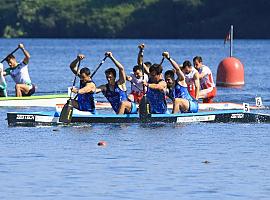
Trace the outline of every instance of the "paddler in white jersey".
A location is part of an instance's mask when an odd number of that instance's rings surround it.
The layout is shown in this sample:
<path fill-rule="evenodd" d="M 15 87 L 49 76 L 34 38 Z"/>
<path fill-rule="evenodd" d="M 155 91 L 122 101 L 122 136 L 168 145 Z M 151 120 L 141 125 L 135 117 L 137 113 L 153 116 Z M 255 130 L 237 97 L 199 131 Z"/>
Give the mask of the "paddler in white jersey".
<path fill-rule="evenodd" d="M 189 66 L 183 67 L 181 67 L 181 71 L 185 74 L 185 79 L 188 89 L 189 94 L 195 99 L 197 100 L 199 99 L 200 85 L 199 74 L 197 70 L 193 67 L 188 65 Z"/>
<path fill-rule="evenodd" d="M 151 63 L 149 62 L 142 64 L 142 59 L 144 49 L 145 45 L 143 44 L 141 44 L 138 46 L 139 50 L 138 57 L 137 59 L 138 65 L 134 66 L 133 69 L 133 73 L 129 73 L 131 74 L 128 76 L 126 76 L 128 81 L 132 82 L 131 83 L 131 92 L 128 96 L 128 99 L 136 103 L 140 103 L 140 102 L 144 95 L 143 81 L 149 82 L 148 81 L 149 67 L 151 66 Z M 143 68 L 145 69 L 142 69 L 142 65 L 143 65 Z M 142 72 L 144 71 L 145 73 Z"/>
<path fill-rule="evenodd" d="M 143 90 L 143 83 L 144 79 L 147 83 L 148 81 L 148 76 L 145 72 L 145 74 L 143 74 L 141 66 L 136 65 L 136 66 L 133 67 L 133 73 L 130 74 L 130 76 L 126 76 L 127 80 L 131 82 L 131 92 L 128 96 L 128 100 L 129 99 L 133 102 L 137 103 L 141 103 L 140 102 L 144 94 Z"/>
<path fill-rule="evenodd" d="M 0 97 L 7 97 L 6 87 L 6 83 L 5 79 L 3 75 L 4 70 L 3 65 L 4 64 L 0 63 Z"/>
<path fill-rule="evenodd" d="M 18 46 L 22 51 L 23 52 L 25 57 L 22 62 L 18 63 L 14 55 L 10 54 L 12 55 L 7 56 L 6 60 L 8 64 L 10 67 L 6 69 L 5 70 L 3 74 L 4 76 L 6 75 L 10 75 L 16 84 L 15 87 L 16 96 L 18 97 L 25 96 L 30 96 L 35 92 L 35 88 L 31 81 L 28 71 L 28 65 L 30 57 L 30 56 L 29 52 L 25 49 L 23 44 L 19 44 Z"/>
<path fill-rule="evenodd" d="M 200 93 L 199 98 L 201 98 L 203 99 L 203 103 L 212 103 L 213 101 L 213 99 L 216 95 L 217 90 L 214 82 L 212 73 L 209 67 L 203 65 L 202 57 L 198 56 L 197 56 L 193 58 L 194 67 L 198 70 L 199 74 L 200 84 Z"/>

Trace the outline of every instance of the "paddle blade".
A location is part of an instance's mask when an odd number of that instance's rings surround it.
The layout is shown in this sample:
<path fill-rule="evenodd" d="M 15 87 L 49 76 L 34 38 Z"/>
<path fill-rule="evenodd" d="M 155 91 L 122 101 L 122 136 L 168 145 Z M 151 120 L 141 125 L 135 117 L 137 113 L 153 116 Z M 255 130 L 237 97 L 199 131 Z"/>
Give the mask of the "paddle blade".
<path fill-rule="evenodd" d="M 60 115 L 59 122 L 68 123 L 70 123 L 72 119 L 72 115 L 73 111 L 72 101 L 70 100 L 68 100 L 66 104 L 64 106 L 62 110 Z"/>
<path fill-rule="evenodd" d="M 147 95 L 144 95 L 139 105 L 139 112 L 140 118 L 142 118 L 149 117 L 151 114 L 150 104 L 146 96 Z"/>

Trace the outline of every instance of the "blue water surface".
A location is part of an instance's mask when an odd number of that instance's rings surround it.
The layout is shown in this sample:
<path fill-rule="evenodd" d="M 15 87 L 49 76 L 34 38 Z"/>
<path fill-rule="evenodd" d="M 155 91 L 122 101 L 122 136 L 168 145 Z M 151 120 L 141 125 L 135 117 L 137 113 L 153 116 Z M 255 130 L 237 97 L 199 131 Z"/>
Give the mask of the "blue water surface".
<path fill-rule="evenodd" d="M 50 127 L 8 127 L 5 114 L 10 111 L 16 111 L 41 110 L 26 108 L 0 108 L 0 199 L 145 199 L 270 199 L 270 143 L 269 124 L 215 124 L 199 123 L 179 125 L 168 124 L 142 125 L 137 124 L 125 125 L 117 125 L 105 124 Z M 228 46 L 224 47 L 222 40 L 134 40 L 56 39 L 0 39 L 0 53 L 3 57 L 15 48 L 18 43 L 23 42 L 31 55 L 29 69 L 32 81 L 38 85 L 38 94 L 65 92 L 67 87 L 72 84 L 73 76 L 69 69 L 69 64 L 80 52 L 87 56 L 81 65 L 89 67 L 93 70 L 103 58 L 105 51 L 112 51 L 115 56 L 125 67 L 129 73 L 135 64 L 138 51 L 137 44 L 146 43 L 145 60 L 160 63 L 162 51 L 168 51 L 180 63 L 187 59 L 191 60 L 195 55 L 201 55 L 206 65 L 210 66 L 215 77 L 219 62 L 229 54 Z M 234 55 L 241 60 L 245 67 L 245 87 L 238 89 L 218 88 L 217 102 L 227 101 L 240 103 L 245 102 L 253 104 L 255 96 L 261 96 L 265 105 L 270 106 L 270 86 L 269 77 L 270 71 L 267 61 L 270 54 L 270 40 L 235 40 Z M 105 83 L 104 69 L 114 65 L 109 59 L 101 68 L 94 78 L 97 85 Z M 9 96 L 14 95 L 14 84 L 11 79 L 7 78 Z M 104 141 L 108 144 L 104 147 L 96 145 L 100 141 Z M 164 64 L 165 70 L 170 68 L 170 64 L 166 60 Z M 17 51 L 16 55 L 19 59 L 23 58 L 22 53 Z M 106 100 L 101 95 L 97 95 L 98 100 Z"/>

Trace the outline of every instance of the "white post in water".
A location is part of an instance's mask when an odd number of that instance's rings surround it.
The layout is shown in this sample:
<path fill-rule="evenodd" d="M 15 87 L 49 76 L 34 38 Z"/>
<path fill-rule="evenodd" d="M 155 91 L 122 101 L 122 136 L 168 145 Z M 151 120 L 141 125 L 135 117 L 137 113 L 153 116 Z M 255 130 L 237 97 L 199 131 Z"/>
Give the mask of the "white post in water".
<path fill-rule="evenodd" d="M 233 25 L 231 25 L 230 30 L 230 57 L 234 56 L 233 55 Z"/>

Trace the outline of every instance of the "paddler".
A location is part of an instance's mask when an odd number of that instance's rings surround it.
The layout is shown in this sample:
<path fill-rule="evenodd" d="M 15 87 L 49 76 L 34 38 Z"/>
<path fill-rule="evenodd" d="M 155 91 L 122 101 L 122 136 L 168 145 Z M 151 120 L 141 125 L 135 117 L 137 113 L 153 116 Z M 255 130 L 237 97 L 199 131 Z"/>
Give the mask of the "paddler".
<path fill-rule="evenodd" d="M 0 63 L 0 97 L 7 97 L 7 95 L 6 86 L 7 86 L 4 76 L 3 77 L 4 68 L 2 63 Z"/>
<path fill-rule="evenodd" d="M 189 61 L 185 67 L 181 67 L 181 71 L 185 74 L 185 80 L 187 84 L 188 90 L 190 95 L 197 100 L 199 99 L 200 89 L 200 85 L 199 74 L 197 70 L 192 66 L 190 62 Z"/>
<path fill-rule="evenodd" d="M 105 71 L 105 75 L 107 80 L 107 84 L 99 86 L 96 90 L 97 93 L 102 91 L 103 95 L 107 98 L 116 114 L 133 114 L 137 113 L 137 108 L 135 103 L 128 100 L 126 85 L 126 77 L 125 70 L 121 63 L 115 59 L 111 52 L 106 52 L 105 55 L 106 56 L 112 60 L 112 61 L 118 69 L 119 71 L 119 78 L 120 79 L 116 80 L 116 71 L 114 68 L 110 68 Z"/>
<path fill-rule="evenodd" d="M 144 44 L 142 44 L 138 46 L 139 49 L 138 58 L 137 60 L 139 64 L 134 66 L 133 68 L 133 72 L 128 76 L 126 76 L 128 81 L 132 82 L 131 83 L 131 92 L 128 97 L 131 101 L 138 103 L 140 103 L 141 99 L 143 98 L 144 92 L 143 80 L 147 81 L 148 83 L 149 66 L 150 68 L 151 64 L 150 62 L 147 62 L 142 65 L 142 59 L 143 56 L 144 46 L 145 48 Z M 144 69 L 142 69 L 142 66 L 143 66 Z M 145 73 L 143 73 L 143 70 L 144 70 Z"/>
<path fill-rule="evenodd" d="M 143 54 L 145 46 L 144 44 L 140 44 L 139 46 L 138 44 L 139 51 L 137 59 L 137 63 L 140 67 L 141 66 L 143 65 L 144 69 L 144 74 L 145 72 L 148 76 L 149 74 L 149 68 L 151 67 L 152 63 L 148 61 L 143 63 Z"/>
<path fill-rule="evenodd" d="M 157 64 L 153 64 L 149 69 L 149 80 L 148 82 L 144 81 L 144 84 L 147 88 L 146 96 L 150 105 L 150 110 L 152 114 L 164 114 L 168 112 L 167 110 L 166 95 L 166 87 L 167 89 L 166 83 L 163 79 L 162 72 L 163 69 L 161 65 Z"/>
<path fill-rule="evenodd" d="M 75 60 L 71 62 L 70 67 L 70 68 L 74 74 L 78 76 L 80 79 L 80 84 L 79 88 L 72 87 L 71 92 L 77 94 L 77 100 L 73 99 L 72 102 L 73 107 L 81 111 L 87 111 L 93 113 L 91 114 L 95 114 L 95 105 L 94 96 L 96 88 L 95 84 L 92 80 L 90 75 L 91 75 L 89 68 L 85 67 L 81 68 L 78 73 L 78 70 L 77 63 L 85 58 L 84 54 L 79 54 Z"/>
<path fill-rule="evenodd" d="M 217 90 L 214 82 L 212 73 L 209 67 L 204 65 L 203 64 L 202 58 L 201 56 L 197 56 L 193 58 L 193 62 L 194 66 L 198 71 L 199 72 L 200 86 L 200 93 L 199 98 L 201 98 L 203 99 L 203 103 L 212 103 L 213 101 L 213 99 L 216 95 Z"/>
<path fill-rule="evenodd" d="M 177 63 L 171 58 L 168 52 L 163 52 L 162 56 L 169 60 L 175 71 L 177 76 L 176 80 L 175 78 L 175 74 L 173 70 L 169 70 L 165 72 L 165 80 L 167 84 L 168 92 L 168 97 L 172 99 L 173 101 L 173 109 L 172 113 L 174 114 L 179 112 L 179 111 L 187 113 L 197 113 L 198 111 L 198 102 L 189 94 L 186 81 L 185 80 L 185 76 L 184 74 Z M 183 66 L 183 70 L 187 67 L 191 66 L 191 63 L 188 61 L 184 61 Z"/>
<path fill-rule="evenodd" d="M 127 96 L 129 97 L 127 98 L 136 103 L 140 103 L 141 100 L 144 94 L 143 89 L 143 80 L 147 81 L 148 83 L 148 76 L 145 72 L 145 74 L 143 74 L 141 66 L 137 65 L 136 64 L 133 68 L 133 72 L 128 76 L 126 76 L 128 81 L 132 82 L 131 83 L 131 93 Z"/>
<path fill-rule="evenodd" d="M 9 66 L 9 68 L 5 69 L 4 74 L 3 72 L 3 76 L 10 75 L 16 84 L 15 87 L 16 96 L 18 97 L 25 96 L 31 96 L 35 91 L 35 87 L 32 83 L 29 74 L 28 69 L 28 65 L 30 57 L 29 53 L 25 48 L 23 44 L 19 44 L 18 46 L 22 51 L 25 57 L 24 57 L 23 61 L 18 63 L 14 55 L 11 54 L 7 56 L 6 60 Z"/>

